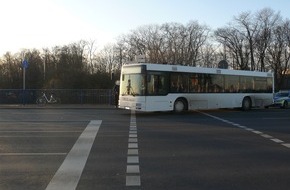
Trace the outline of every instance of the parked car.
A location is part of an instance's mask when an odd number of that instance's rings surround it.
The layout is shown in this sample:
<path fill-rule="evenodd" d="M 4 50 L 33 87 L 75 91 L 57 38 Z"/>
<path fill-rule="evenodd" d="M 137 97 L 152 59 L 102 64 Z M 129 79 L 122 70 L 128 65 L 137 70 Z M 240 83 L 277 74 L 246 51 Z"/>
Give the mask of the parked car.
<path fill-rule="evenodd" d="M 274 95 L 274 100 L 273 98 L 274 106 L 277 106 L 281 108 L 285 108 L 284 109 L 288 108 L 288 107 L 290 103 L 290 90 L 282 90 L 280 91 Z"/>

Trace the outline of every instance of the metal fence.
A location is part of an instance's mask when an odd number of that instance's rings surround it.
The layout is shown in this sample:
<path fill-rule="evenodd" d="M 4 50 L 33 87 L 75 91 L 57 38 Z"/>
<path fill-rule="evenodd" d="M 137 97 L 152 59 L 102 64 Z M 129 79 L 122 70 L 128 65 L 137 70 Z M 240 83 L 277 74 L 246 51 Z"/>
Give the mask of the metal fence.
<path fill-rule="evenodd" d="M 114 97 L 111 89 L 28 89 L 24 90 L 20 89 L 0 89 L 0 104 L 35 104 L 38 97 L 42 96 L 42 92 L 45 92 L 48 98 L 49 98 L 52 93 L 56 97 L 60 98 L 62 104 L 106 104 L 111 105 L 114 101 Z"/>

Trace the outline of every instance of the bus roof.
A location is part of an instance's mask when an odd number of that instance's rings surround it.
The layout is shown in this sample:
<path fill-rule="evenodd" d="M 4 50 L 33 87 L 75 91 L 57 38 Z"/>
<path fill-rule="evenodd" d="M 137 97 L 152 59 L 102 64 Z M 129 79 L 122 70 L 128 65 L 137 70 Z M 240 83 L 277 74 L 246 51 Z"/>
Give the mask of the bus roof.
<path fill-rule="evenodd" d="M 154 71 L 162 71 L 175 72 L 194 73 L 199 73 L 218 74 L 237 75 L 249 76 L 268 77 L 272 77 L 274 73 L 268 72 L 253 71 L 239 70 L 224 69 L 216 68 L 194 67 L 190 66 L 173 65 L 167 64 L 166 64 L 146 63 L 133 63 L 129 64 L 123 65 L 123 68 L 130 67 L 146 65 L 147 70 Z"/>

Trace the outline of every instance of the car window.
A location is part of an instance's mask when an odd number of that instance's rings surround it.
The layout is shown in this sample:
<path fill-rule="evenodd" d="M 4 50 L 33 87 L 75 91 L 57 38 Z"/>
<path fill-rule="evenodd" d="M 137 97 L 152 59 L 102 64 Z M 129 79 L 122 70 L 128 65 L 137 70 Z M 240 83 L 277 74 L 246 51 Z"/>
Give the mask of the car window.
<path fill-rule="evenodd" d="M 290 94 L 286 92 L 284 93 L 285 92 L 281 93 L 282 92 L 278 93 L 277 92 L 276 97 L 288 97 L 289 95 Z"/>

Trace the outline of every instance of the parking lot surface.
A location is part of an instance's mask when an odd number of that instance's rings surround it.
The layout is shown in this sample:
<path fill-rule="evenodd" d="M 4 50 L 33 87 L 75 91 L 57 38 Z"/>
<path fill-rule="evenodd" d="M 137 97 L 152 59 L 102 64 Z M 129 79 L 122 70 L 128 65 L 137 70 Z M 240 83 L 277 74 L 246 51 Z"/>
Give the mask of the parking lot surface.
<path fill-rule="evenodd" d="M 220 110 L 192 111 L 182 114 L 176 114 L 169 112 L 162 112 L 146 113 L 115 109 L 109 106 L 97 107 L 93 106 L 73 107 L 74 106 L 41 108 L 35 107 L 10 107 L 0 108 L 0 189 L 151 189 L 242 189 L 288 189 L 290 184 L 290 109 L 258 109 L 245 112 L 238 110 Z"/>

